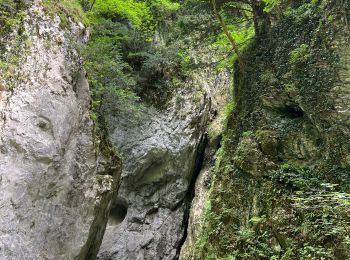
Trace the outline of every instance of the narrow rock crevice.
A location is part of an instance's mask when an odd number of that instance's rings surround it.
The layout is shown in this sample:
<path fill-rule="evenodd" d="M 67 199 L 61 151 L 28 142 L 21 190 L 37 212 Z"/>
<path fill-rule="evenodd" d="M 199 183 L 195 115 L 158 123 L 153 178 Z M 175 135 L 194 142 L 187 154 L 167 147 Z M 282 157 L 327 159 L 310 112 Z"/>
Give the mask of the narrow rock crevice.
<path fill-rule="evenodd" d="M 205 151 L 208 144 L 208 138 L 207 134 L 202 134 L 200 141 L 196 150 L 196 157 L 193 172 L 187 192 L 183 201 L 185 205 L 184 215 L 183 222 L 183 227 L 184 233 L 183 237 L 180 241 L 177 249 L 177 253 L 175 259 L 175 260 L 179 259 L 182 246 L 183 246 L 187 238 L 188 232 L 189 219 L 190 215 L 191 204 L 195 196 L 195 187 L 197 179 L 202 169 L 205 157 Z"/>

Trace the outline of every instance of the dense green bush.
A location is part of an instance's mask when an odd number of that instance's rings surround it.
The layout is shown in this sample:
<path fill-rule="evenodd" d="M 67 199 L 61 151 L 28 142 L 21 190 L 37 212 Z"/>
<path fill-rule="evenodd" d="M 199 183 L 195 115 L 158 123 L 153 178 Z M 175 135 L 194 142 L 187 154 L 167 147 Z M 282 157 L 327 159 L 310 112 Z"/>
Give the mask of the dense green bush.
<path fill-rule="evenodd" d="M 85 50 L 85 65 L 92 88 L 93 106 L 94 113 L 109 114 L 113 114 L 135 112 L 137 106 L 131 106 L 139 99 L 132 90 L 136 83 L 129 73 L 133 69 L 123 60 L 118 42 L 125 32 L 125 28 L 120 24 L 113 23 L 109 20 L 101 21 L 92 31 L 91 39 Z"/>
<path fill-rule="evenodd" d="M 171 90 L 169 82 L 172 77 L 179 73 L 180 61 L 178 55 L 179 49 L 163 39 L 163 31 L 174 19 L 175 11 L 181 6 L 177 3 L 166 0 L 137 2 L 139 1 L 128 0 L 128 1 L 83 1 L 84 9 L 87 11 L 92 30 L 90 40 L 85 51 L 86 66 L 93 91 L 95 114 L 114 114 L 123 113 L 136 114 L 142 110 L 140 100 L 154 104 L 158 101 L 164 104 Z"/>
<path fill-rule="evenodd" d="M 322 173 L 306 168 L 294 167 L 289 165 L 285 165 L 272 174 L 272 178 L 277 184 L 278 193 L 282 194 L 289 195 L 297 223 L 294 233 L 300 237 L 299 241 L 295 241 L 291 248 L 301 248 L 297 254 L 302 259 L 331 259 L 336 255 L 342 259 L 345 255 L 349 255 L 349 237 L 348 230 L 349 216 L 350 194 L 344 191 L 344 187 L 331 181 L 334 181 L 328 176 L 322 177 Z M 347 181 L 349 183 L 349 175 Z"/>

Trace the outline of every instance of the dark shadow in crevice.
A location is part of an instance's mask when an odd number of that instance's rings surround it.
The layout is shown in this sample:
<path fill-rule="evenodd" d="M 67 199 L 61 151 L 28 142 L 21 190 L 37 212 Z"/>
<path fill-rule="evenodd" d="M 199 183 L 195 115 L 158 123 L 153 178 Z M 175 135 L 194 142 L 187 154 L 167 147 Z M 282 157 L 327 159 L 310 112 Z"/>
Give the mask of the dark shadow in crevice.
<path fill-rule="evenodd" d="M 277 111 L 282 117 L 293 119 L 298 118 L 300 118 L 304 116 L 304 111 L 295 103 L 289 103 L 284 106 L 279 108 Z"/>
<path fill-rule="evenodd" d="M 192 172 L 193 172 L 189 186 L 185 197 L 183 201 L 182 200 L 182 205 L 184 202 L 184 207 L 185 207 L 183 224 L 182 225 L 184 230 L 184 234 L 178 245 L 176 257 L 173 259 L 175 260 L 179 259 L 182 246 L 183 246 L 187 238 L 188 232 L 189 219 L 190 215 L 191 203 L 195 196 L 195 185 L 202 168 L 205 156 L 205 150 L 208 143 L 208 138 L 206 134 L 202 134 L 199 144 L 196 150 L 196 157 L 194 167 Z"/>

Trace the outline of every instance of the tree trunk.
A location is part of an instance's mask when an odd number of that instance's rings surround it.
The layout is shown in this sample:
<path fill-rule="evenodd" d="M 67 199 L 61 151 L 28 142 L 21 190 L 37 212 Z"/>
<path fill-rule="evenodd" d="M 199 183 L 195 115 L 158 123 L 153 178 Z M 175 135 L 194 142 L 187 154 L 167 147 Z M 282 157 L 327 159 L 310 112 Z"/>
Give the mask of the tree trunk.
<path fill-rule="evenodd" d="M 228 38 L 231 44 L 233 49 L 237 56 L 238 63 L 241 70 L 244 71 L 245 65 L 240 53 L 238 45 L 230 32 L 225 22 L 217 8 L 216 1 L 217 0 L 212 0 L 213 9 L 216 16 L 221 25 L 222 28 L 224 32 Z"/>
<path fill-rule="evenodd" d="M 264 12 L 265 3 L 261 0 L 251 0 L 251 5 L 253 12 L 253 18 L 255 33 L 257 40 L 260 41 L 263 39 L 268 39 L 271 25 L 270 19 L 268 14 Z"/>

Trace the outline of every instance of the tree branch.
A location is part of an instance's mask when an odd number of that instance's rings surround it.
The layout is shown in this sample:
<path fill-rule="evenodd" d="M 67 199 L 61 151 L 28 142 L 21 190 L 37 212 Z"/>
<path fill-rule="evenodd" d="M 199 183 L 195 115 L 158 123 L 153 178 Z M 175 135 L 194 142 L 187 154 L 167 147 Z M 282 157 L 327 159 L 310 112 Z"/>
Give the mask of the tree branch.
<path fill-rule="evenodd" d="M 229 30 L 224 20 L 217 9 L 216 0 L 211 0 L 214 12 L 221 25 L 224 32 L 228 38 L 231 44 L 233 49 L 236 54 L 240 69 L 243 71 L 245 67 L 245 65 L 240 53 L 238 44 L 237 44 L 235 40 L 229 31 Z"/>

